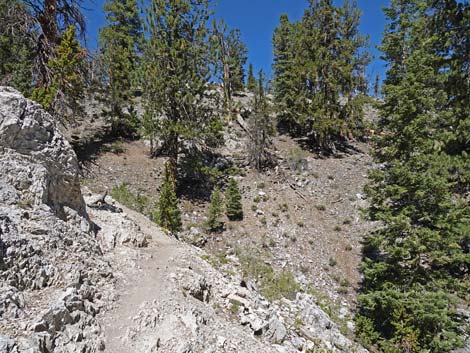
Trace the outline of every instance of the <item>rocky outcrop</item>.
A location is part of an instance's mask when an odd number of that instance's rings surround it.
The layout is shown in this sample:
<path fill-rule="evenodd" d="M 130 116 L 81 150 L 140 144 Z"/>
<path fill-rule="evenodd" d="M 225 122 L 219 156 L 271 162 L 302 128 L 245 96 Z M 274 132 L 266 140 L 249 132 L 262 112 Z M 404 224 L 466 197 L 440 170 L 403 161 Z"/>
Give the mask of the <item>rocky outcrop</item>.
<path fill-rule="evenodd" d="M 112 273 L 109 266 L 102 258 L 102 250 L 91 231 L 90 222 L 80 189 L 77 158 L 69 144 L 60 133 L 53 118 L 36 104 L 10 88 L 0 87 L 0 349 L 1 353 L 20 352 L 97 352 L 104 348 L 96 317 L 106 300 L 105 290 L 112 280 Z"/>
<path fill-rule="evenodd" d="M 80 190 L 78 163 L 75 154 L 69 144 L 60 133 L 53 118 L 37 104 L 24 98 L 19 92 L 7 87 L 0 87 L 0 171 L 0 201 L 9 205 L 19 203 L 26 206 L 47 206 L 62 220 L 86 218 L 86 208 Z"/>

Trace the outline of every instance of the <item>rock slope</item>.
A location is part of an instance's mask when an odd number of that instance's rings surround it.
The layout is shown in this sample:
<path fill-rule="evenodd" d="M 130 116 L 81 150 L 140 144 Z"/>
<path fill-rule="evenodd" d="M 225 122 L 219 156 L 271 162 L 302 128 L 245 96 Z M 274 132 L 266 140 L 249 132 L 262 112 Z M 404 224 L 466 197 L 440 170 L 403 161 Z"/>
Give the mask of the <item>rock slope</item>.
<path fill-rule="evenodd" d="M 76 156 L 68 143 L 59 132 L 53 118 L 32 101 L 26 99 L 10 88 L 0 87 L 0 352 L 94 352 L 103 348 L 102 334 L 96 320 L 96 314 L 103 305 L 107 287 L 112 281 L 111 267 L 102 259 L 102 251 L 93 234 L 80 188 Z"/>
<path fill-rule="evenodd" d="M 117 204 L 108 196 L 106 204 L 116 204 L 110 208 L 89 210 L 91 219 L 103 230 L 98 236 L 99 241 L 109 245 L 122 243 L 137 245 L 132 247 L 117 246 L 105 256 L 116 269 L 118 278 L 117 289 L 120 298 L 111 304 L 110 310 L 100 315 L 105 334 L 106 351 L 112 353 L 134 352 L 138 353 L 157 352 L 179 353 L 186 352 L 286 352 L 328 352 L 368 352 L 341 334 L 340 330 L 321 309 L 310 294 L 299 294 L 291 301 L 284 299 L 282 303 L 271 303 L 259 294 L 255 284 L 236 275 L 232 276 L 222 273 L 211 266 L 204 251 L 167 236 L 154 224 L 142 215 Z M 85 198 L 91 202 L 95 196 L 91 194 Z M 133 235 L 122 238 L 123 233 Z"/>
<path fill-rule="evenodd" d="M 211 266 L 204 251 L 169 237 L 145 217 L 118 204 L 108 197 L 104 202 L 93 202 L 98 197 L 87 190 L 81 191 L 75 154 L 56 127 L 52 118 L 35 104 L 9 88 L 0 88 L 0 353 L 96 352 L 125 353 L 241 352 L 367 352 L 342 334 L 339 329 L 321 309 L 310 294 L 300 293 L 294 299 L 271 303 L 261 296 L 255 284 L 235 274 L 224 274 Z"/>

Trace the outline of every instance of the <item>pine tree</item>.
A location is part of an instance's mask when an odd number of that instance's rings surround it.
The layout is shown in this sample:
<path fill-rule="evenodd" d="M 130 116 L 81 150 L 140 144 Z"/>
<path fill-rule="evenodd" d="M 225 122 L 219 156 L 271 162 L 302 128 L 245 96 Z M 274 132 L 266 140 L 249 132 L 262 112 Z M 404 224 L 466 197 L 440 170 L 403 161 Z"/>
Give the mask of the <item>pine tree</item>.
<path fill-rule="evenodd" d="M 249 140 L 247 148 L 248 150 L 248 157 L 250 164 L 258 170 L 261 170 L 268 165 L 273 164 L 273 156 L 268 150 L 272 143 L 272 137 L 275 131 L 272 120 L 270 116 L 270 107 L 264 91 L 264 82 L 263 71 L 260 70 L 255 96 L 252 104 L 253 106 L 253 113 L 249 120 Z"/>
<path fill-rule="evenodd" d="M 110 119 L 113 131 L 117 133 L 128 133 L 136 128 L 131 126 L 133 122 L 131 112 L 133 111 L 132 90 L 136 85 L 137 74 L 143 37 L 142 32 L 142 25 L 136 0 L 107 0 L 103 8 L 106 13 L 106 24 L 99 32 L 100 52 L 100 61 L 105 89 L 104 94 L 104 100 L 109 109 L 106 114 Z"/>
<path fill-rule="evenodd" d="M 216 187 L 212 193 L 211 197 L 211 201 L 209 207 L 207 219 L 205 223 L 206 229 L 211 232 L 216 232 L 221 230 L 223 226 L 223 222 L 221 220 L 223 209 L 223 205 L 222 196 L 219 188 Z"/>
<path fill-rule="evenodd" d="M 86 57 L 86 52 L 81 46 L 77 39 L 74 26 L 69 26 L 60 38 L 60 44 L 56 47 L 54 57 L 49 60 L 47 65 L 53 73 L 50 85 L 43 87 L 37 87 L 33 90 L 32 99 L 43 105 L 44 108 L 57 115 L 67 118 L 78 115 L 82 110 L 80 100 L 84 98 L 86 70 L 87 70 Z"/>
<path fill-rule="evenodd" d="M 26 6 L 18 0 L 0 0 L 0 84 L 13 86 L 27 96 L 31 94 L 33 79 L 33 70 L 34 50 L 36 37 L 32 22 Z"/>
<path fill-rule="evenodd" d="M 146 135 L 152 139 L 157 135 L 163 142 L 164 150 L 168 153 L 172 177 L 176 179 L 177 175 L 178 157 L 182 149 L 216 146 L 221 140 L 221 123 L 215 114 L 216 106 L 216 94 L 206 89 L 211 76 L 211 67 L 208 34 L 206 23 L 209 13 L 207 0 L 194 2 L 189 0 L 152 0 L 146 16 L 146 28 L 148 39 L 145 46 L 142 69 L 145 113 L 143 122 Z"/>
<path fill-rule="evenodd" d="M 226 213 L 229 220 L 235 221 L 243 219 L 243 210 L 241 200 L 241 196 L 239 188 L 237 181 L 233 178 L 231 178 L 228 185 L 225 195 L 226 203 Z"/>
<path fill-rule="evenodd" d="M 175 192 L 169 163 L 166 163 L 163 183 L 161 188 L 159 200 L 156 206 L 156 210 L 153 215 L 153 220 L 159 225 L 174 235 L 182 229 L 181 213 L 178 207 L 178 199 Z"/>
<path fill-rule="evenodd" d="M 54 88 L 48 88 L 52 83 L 54 73 L 49 65 L 56 53 L 56 48 L 60 43 L 63 33 L 72 26 L 78 30 L 78 34 L 82 37 L 85 33 L 85 20 L 81 10 L 83 0 L 22 0 L 27 7 L 30 21 L 35 22 L 38 32 L 38 40 L 36 41 L 35 60 L 35 87 L 39 89 L 50 90 Z"/>
<path fill-rule="evenodd" d="M 366 74 L 366 68 L 370 61 L 370 57 L 369 52 L 362 50 L 370 43 L 368 37 L 361 34 L 359 28 L 362 12 L 358 9 L 357 0 L 345 0 L 342 5 L 337 9 L 339 21 L 339 34 L 340 50 L 336 59 L 336 64 L 339 68 L 339 91 L 342 98 L 346 101 L 341 104 L 340 113 L 340 118 L 342 122 L 342 127 L 340 132 L 340 136 L 363 135 L 363 127 L 364 105 L 368 91 L 368 84 Z"/>
<path fill-rule="evenodd" d="M 253 64 L 251 63 L 250 62 L 249 66 L 247 82 L 247 87 L 248 91 L 253 92 L 255 92 L 257 86 L 256 81 L 254 74 Z"/>
<path fill-rule="evenodd" d="M 274 85 L 275 101 L 281 122 L 286 124 L 290 132 L 305 135 L 324 151 L 335 152 L 335 141 L 362 127 L 364 97 L 367 87 L 365 76 L 365 68 L 370 60 L 367 52 L 362 50 L 367 44 L 367 39 L 360 34 L 358 27 L 361 14 L 355 2 L 345 1 L 341 7 L 335 7 L 332 0 L 311 1 L 300 22 L 290 23 L 286 15 L 281 16 L 281 24 L 274 32 Z"/>
<path fill-rule="evenodd" d="M 364 278 L 363 294 L 359 297 L 360 311 L 357 327 L 363 338 L 369 338 L 369 343 L 377 343 L 384 352 L 448 352 L 461 345 L 462 319 L 457 313 L 456 306 L 468 307 L 470 256 L 469 248 L 470 208 L 466 195 L 470 173 L 469 145 L 461 140 L 460 132 L 455 127 L 461 124 L 470 126 L 469 109 L 464 96 L 454 94 L 452 80 L 461 78 L 464 62 L 458 38 L 465 25 L 458 13 L 464 8 L 469 12 L 470 7 L 451 0 L 444 5 L 436 2 L 394 0 L 385 12 L 389 21 L 381 48 L 389 64 L 386 79 L 383 86 L 384 103 L 381 108 L 382 126 L 390 133 L 380 140 L 375 153 L 377 161 L 382 167 L 373 172 L 367 191 L 370 197 L 369 217 L 383 225 L 366 237 L 362 267 Z"/>
<path fill-rule="evenodd" d="M 274 56 L 273 71 L 274 69 L 274 100 L 280 121 L 287 125 L 290 132 L 293 132 L 298 126 L 298 113 L 299 89 L 301 86 L 300 72 L 299 71 L 300 65 L 295 61 L 297 50 L 295 43 L 299 35 L 298 30 L 298 24 L 291 24 L 286 13 L 280 16 L 280 25 L 276 28 L 273 36 Z"/>
<path fill-rule="evenodd" d="M 241 34 L 239 29 L 231 29 L 227 34 L 227 27 L 223 21 L 219 23 L 214 21 L 213 26 L 213 54 L 215 57 L 215 62 L 216 70 L 221 81 L 223 83 L 225 104 L 227 109 L 231 108 L 233 92 L 243 90 L 245 77 L 244 66 L 247 60 L 247 50 L 246 46 L 241 39 Z"/>

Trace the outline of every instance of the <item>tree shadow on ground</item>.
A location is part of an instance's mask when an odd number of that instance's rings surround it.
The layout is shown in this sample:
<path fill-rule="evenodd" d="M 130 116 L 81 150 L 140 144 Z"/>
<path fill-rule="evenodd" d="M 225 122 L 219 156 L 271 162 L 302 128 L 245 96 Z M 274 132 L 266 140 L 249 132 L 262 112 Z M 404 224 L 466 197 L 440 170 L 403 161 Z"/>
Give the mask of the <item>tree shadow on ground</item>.
<path fill-rule="evenodd" d="M 228 176 L 233 173 L 234 163 L 228 158 L 220 154 L 208 151 L 194 151 L 183 156 L 180 166 L 180 176 L 178 181 L 177 192 L 178 196 L 183 199 L 194 202 L 209 202 L 214 186 L 221 186 L 225 183 Z"/>
<path fill-rule="evenodd" d="M 101 154 L 107 152 L 112 152 L 118 154 L 124 152 L 122 148 L 122 142 L 127 141 L 135 140 L 136 136 L 124 136 L 121 134 L 117 133 L 109 127 L 101 129 L 92 135 L 82 139 L 77 139 L 70 141 L 71 145 L 77 156 L 80 168 L 88 168 L 90 164 L 94 164 L 96 159 L 98 159 Z"/>
<path fill-rule="evenodd" d="M 345 157 L 345 155 L 364 154 L 365 152 L 355 145 L 354 146 L 354 141 L 350 141 L 345 139 L 335 139 L 332 144 L 332 148 L 326 149 L 321 147 L 314 141 L 310 138 L 307 137 L 303 138 L 297 138 L 295 139 L 301 148 L 312 153 L 313 153 L 322 159 L 331 158 L 335 158 L 340 159 Z"/>

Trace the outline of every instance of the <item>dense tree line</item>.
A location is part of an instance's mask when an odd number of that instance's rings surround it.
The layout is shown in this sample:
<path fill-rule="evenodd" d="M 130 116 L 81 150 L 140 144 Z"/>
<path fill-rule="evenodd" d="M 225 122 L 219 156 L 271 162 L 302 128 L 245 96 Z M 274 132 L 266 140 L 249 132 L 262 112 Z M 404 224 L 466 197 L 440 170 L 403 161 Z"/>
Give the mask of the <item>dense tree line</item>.
<path fill-rule="evenodd" d="M 96 55 L 91 55 L 83 46 L 86 31 L 81 0 L 0 0 L 0 79 L 3 84 L 13 85 L 59 118 L 77 118 L 83 110 L 83 100 L 87 95 L 97 98 L 103 105 L 103 116 L 110 122 L 111 133 L 117 136 L 140 134 L 154 142 L 158 139 L 162 146 L 152 148 L 152 153 L 163 152 L 170 158 L 165 173 L 165 181 L 155 220 L 172 231 L 177 231 L 180 223 L 175 191 L 178 183 L 179 156 L 183 154 L 191 160 L 193 169 L 200 167 L 193 158 L 196 154 L 219 145 L 222 141 L 222 120 L 218 114 L 224 109 L 231 110 L 233 93 L 244 89 L 247 51 L 238 29 L 230 29 L 221 21 L 208 25 L 212 17 L 208 0 L 152 0 L 142 10 L 136 0 L 106 0 L 104 5 L 105 23 L 99 33 L 99 45 Z M 223 105 L 219 104 L 219 93 L 208 84 L 214 78 L 218 78 L 223 88 Z M 142 116 L 136 115 L 136 90 L 143 94 L 139 104 L 145 110 Z"/>

